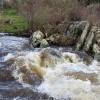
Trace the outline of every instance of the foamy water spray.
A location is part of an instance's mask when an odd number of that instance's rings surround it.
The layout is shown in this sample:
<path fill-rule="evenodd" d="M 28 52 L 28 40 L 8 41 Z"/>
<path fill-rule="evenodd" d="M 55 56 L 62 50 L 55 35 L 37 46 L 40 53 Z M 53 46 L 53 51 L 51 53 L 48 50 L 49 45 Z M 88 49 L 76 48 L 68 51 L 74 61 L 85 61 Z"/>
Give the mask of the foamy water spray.
<path fill-rule="evenodd" d="M 13 74 L 13 76 L 21 83 L 25 86 L 28 87 L 33 88 L 38 91 L 44 93 L 48 94 L 49 96 L 59 100 L 71 98 L 69 99 L 74 100 L 99 100 L 100 94 L 100 63 L 96 61 L 93 61 L 91 65 L 87 65 L 81 60 L 80 60 L 79 56 L 73 53 L 66 52 L 62 53 L 59 52 L 59 51 L 52 49 L 48 48 L 50 49 L 43 49 L 42 51 L 38 52 L 21 52 L 14 56 L 11 57 L 11 55 L 6 56 L 5 59 L 8 60 L 12 58 L 13 57 L 14 61 L 15 62 L 11 65 L 14 67 Z M 29 84 L 32 79 L 33 81 L 35 76 L 36 77 L 40 79 L 42 79 L 42 83 L 39 85 L 35 87 Z"/>

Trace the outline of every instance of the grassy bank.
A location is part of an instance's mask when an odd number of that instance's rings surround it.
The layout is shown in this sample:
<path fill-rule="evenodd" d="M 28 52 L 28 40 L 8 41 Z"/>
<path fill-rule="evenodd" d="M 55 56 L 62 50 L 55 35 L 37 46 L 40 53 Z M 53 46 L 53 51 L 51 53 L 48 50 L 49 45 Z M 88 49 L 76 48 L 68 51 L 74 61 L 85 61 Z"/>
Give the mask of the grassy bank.
<path fill-rule="evenodd" d="M 0 32 L 10 33 L 14 33 L 17 34 L 24 30 L 25 29 L 27 29 L 27 25 L 17 13 L 15 9 L 4 9 L 3 13 L 1 14 L 0 15 Z"/>

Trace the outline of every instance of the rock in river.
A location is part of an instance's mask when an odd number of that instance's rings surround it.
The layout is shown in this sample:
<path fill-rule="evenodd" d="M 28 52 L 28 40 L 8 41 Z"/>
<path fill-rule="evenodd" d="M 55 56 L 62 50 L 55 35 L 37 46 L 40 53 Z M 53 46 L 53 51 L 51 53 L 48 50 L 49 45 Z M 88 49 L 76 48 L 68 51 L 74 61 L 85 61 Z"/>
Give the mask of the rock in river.
<path fill-rule="evenodd" d="M 49 45 L 49 43 L 45 40 L 47 39 L 42 39 L 41 44 L 40 42 L 40 47 L 43 48 L 44 47 L 48 47 Z"/>
<path fill-rule="evenodd" d="M 95 54 L 94 59 L 100 62 L 100 53 L 96 53 L 98 54 Z"/>
<path fill-rule="evenodd" d="M 40 46 L 41 41 L 44 37 L 44 34 L 40 31 L 39 30 L 35 32 L 31 35 L 30 39 L 31 45 L 31 47 L 36 47 Z"/>

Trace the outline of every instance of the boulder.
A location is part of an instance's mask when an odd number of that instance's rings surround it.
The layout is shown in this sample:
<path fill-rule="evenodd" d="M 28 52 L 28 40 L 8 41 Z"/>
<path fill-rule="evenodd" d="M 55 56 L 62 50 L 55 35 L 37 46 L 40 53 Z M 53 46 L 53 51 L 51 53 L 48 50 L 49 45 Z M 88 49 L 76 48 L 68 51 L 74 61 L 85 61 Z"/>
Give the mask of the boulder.
<path fill-rule="evenodd" d="M 95 54 L 94 57 L 94 59 L 100 62 L 100 29 L 99 27 L 95 36 L 95 43 L 93 45 L 93 50 Z"/>
<path fill-rule="evenodd" d="M 53 43 L 56 44 L 60 45 L 61 41 L 61 39 L 64 38 L 60 35 L 62 34 L 57 34 L 59 33 L 55 34 L 52 36 L 54 39 Z M 62 37 L 63 38 L 61 38 L 61 37 Z"/>
<path fill-rule="evenodd" d="M 51 37 L 46 38 L 47 41 L 51 43 L 52 42 L 54 42 L 55 38 L 54 40 L 54 35 L 49 36 Z"/>
<path fill-rule="evenodd" d="M 79 29 L 83 30 L 87 24 L 89 22 L 87 21 L 78 21 L 74 22 L 75 26 Z"/>
<path fill-rule="evenodd" d="M 96 54 L 100 53 L 100 29 L 99 27 L 95 36 L 95 41 L 93 45 L 93 50 L 95 54 Z"/>
<path fill-rule="evenodd" d="M 80 31 L 82 31 L 87 24 L 89 22 L 85 21 L 78 21 L 71 23 L 67 29 L 67 33 L 66 31 L 67 35 L 73 36 L 78 35 Z"/>
<path fill-rule="evenodd" d="M 97 27 L 96 26 L 92 26 L 88 36 L 86 39 L 86 41 L 83 49 L 86 51 L 89 51 L 90 47 L 90 45 L 91 47 L 93 42 L 96 32 L 97 34 Z"/>
<path fill-rule="evenodd" d="M 95 39 L 98 45 L 100 46 L 100 34 L 97 34 Z"/>
<path fill-rule="evenodd" d="M 83 30 L 81 37 L 80 36 L 78 43 L 77 41 L 76 49 L 79 50 L 82 46 L 88 33 L 89 28 L 89 24 L 88 21 L 84 29 Z"/>
<path fill-rule="evenodd" d="M 58 34 L 58 33 L 52 35 L 49 37 L 45 39 L 50 43 L 58 45 L 61 45 L 61 40 L 63 39 L 64 40 L 62 36 L 62 34 Z M 62 38 L 61 39 L 61 37 L 62 37 Z M 63 45 L 63 44 L 62 43 L 62 45 Z"/>
<path fill-rule="evenodd" d="M 94 59 L 100 62 L 100 52 L 98 54 L 97 52 L 94 56 Z"/>
<path fill-rule="evenodd" d="M 56 67 L 56 65 L 64 63 L 78 63 L 80 61 L 80 57 L 76 54 L 67 52 L 62 54 L 62 53 L 54 49 L 48 48 L 46 48 L 42 50 L 39 54 L 39 61 L 38 59 L 39 66 L 44 67 L 46 67 L 49 68 L 47 67 L 54 68 Z"/>
<path fill-rule="evenodd" d="M 68 27 L 67 34 L 68 35 L 74 36 L 77 32 L 77 27 L 74 23 L 72 24 Z"/>
<path fill-rule="evenodd" d="M 64 62 L 62 54 L 58 51 L 50 48 L 45 48 L 47 49 L 44 49 L 40 52 L 39 57 L 40 61 L 39 59 L 39 65 L 42 67 L 49 67 L 54 68 L 56 64 L 61 63 L 63 63 Z"/>
<path fill-rule="evenodd" d="M 45 39 L 49 42 L 49 43 L 63 46 L 66 46 L 75 44 L 76 40 L 76 36 L 69 36 L 66 34 L 54 34 L 49 37 Z"/>
<path fill-rule="evenodd" d="M 43 38 L 44 38 L 44 34 L 40 31 L 37 31 L 35 32 L 31 35 L 30 40 L 31 44 L 30 42 L 31 46 L 32 47 L 36 47 L 40 46 L 40 44 Z"/>
<path fill-rule="evenodd" d="M 94 44 L 93 47 L 93 51 L 96 53 L 100 53 L 100 46 L 96 44 Z"/>
<path fill-rule="evenodd" d="M 67 42 L 67 45 L 73 45 L 76 44 L 76 42 L 77 42 L 77 45 L 76 48 L 78 51 L 81 47 L 82 46 L 86 36 L 86 37 L 89 29 L 89 24 L 88 21 L 77 21 L 77 22 L 74 22 L 70 24 L 69 27 L 67 29 L 66 33 L 67 35 L 65 35 L 66 36 L 66 42 Z M 79 41 L 78 40 L 79 40 Z M 78 42 L 77 41 L 78 41 Z M 65 43 L 65 42 L 64 43 Z"/>
<path fill-rule="evenodd" d="M 49 43 L 45 40 L 47 39 L 42 39 L 41 44 L 40 42 L 40 47 L 43 48 L 44 47 L 48 47 L 49 45 Z"/>

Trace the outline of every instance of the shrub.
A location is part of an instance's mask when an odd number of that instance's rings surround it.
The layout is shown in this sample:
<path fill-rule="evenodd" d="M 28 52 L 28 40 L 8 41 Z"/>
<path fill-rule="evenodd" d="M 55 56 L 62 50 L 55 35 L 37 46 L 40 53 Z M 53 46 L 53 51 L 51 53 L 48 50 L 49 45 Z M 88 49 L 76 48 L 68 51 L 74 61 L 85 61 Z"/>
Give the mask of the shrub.
<path fill-rule="evenodd" d="M 3 0 L 3 6 L 4 10 L 6 8 L 12 8 L 13 6 L 12 2 L 9 0 Z"/>
<path fill-rule="evenodd" d="M 100 26 L 100 4 L 92 4 L 87 7 L 88 13 L 87 19 L 90 23 Z"/>
<path fill-rule="evenodd" d="M 67 26 L 70 22 L 75 21 L 77 21 L 86 20 L 87 12 L 86 8 L 84 6 L 80 5 L 80 3 L 75 0 L 74 1 L 72 0 L 68 1 L 67 0 L 65 4 L 65 2 L 61 2 L 55 6 L 54 7 L 56 7 L 52 10 L 48 21 L 49 21 L 49 24 L 52 25 L 51 30 L 50 28 L 48 34 L 61 33 L 65 33 L 67 28 Z M 60 6 L 57 11 L 57 8 L 59 4 Z M 51 5 L 52 7 L 53 8 L 53 5 Z"/>
<path fill-rule="evenodd" d="M 40 0 L 21 0 L 21 6 L 19 8 L 19 13 L 21 17 L 25 20 L 28 25 L 29 32 L 35 31 L 34 30 L 35 26 L 36 27 L 34 23 L 35 23 L 35 19 L 36 19 L 38 15 L 37 11 L 38 12 L 42 9 L 41 5 L 42 5 Z"/>
<path fill-rule="evenodd" d="M 80 21 L 85 19 L 87 14 L 86 12 L 86 8 L 82 5 L 76 0 L 73 1 L 74 0 L 69 1 L 71 2 L 68 2 L 66 13 L 67 20 L 72 21 Z"/>
<path fill-rule="evenodd" d="M 17 11 L 18 13 L 18 10 L 21 5 L 20 4 L 21 0 L 11 0 L 13 6 Z"/>
<path fill-rule="evenodd" d="M 89 5 L 93 3 L 100 3 L 100 0 L 77 0 L 83 5 Z"/>
<path fill-rule="evenodd" d="M 26 21 L 28 25 L 28 29 L 30 33 L 31 33 L 36 30 L 41 30 L 43 32 L 48 34 L 49 35 L 56 33 L 65 33 L 66 29 L 66 23 L 68 23 L 74 21 L 88 20 L 90 23 L 94 24 L 99 24 L 98 20 L 100 20 L 100 16 L 99 13 L 100 9 L 100 5 L 99 4 L 89 5 L 91 6 L 87 6 L 83 4 L 81 3 L 83 2 L 78 2 L 78 0 L 21 0 L 19 8 L 18 8 L 20 16 Z M 86 0 L 83 3 L 88 1 Z"/>
<path fill-rule="evenodd" d="M 42 1 L 38 0 L 21 0 L 21 4 L 20 2 L 21 6 L 19 8 L 19 13 L 23 19 L 27 22 L 29 31 L 31 32 L 37 29 L 41 29 L 48 24 L 49 20 L 52 15 L 57 15 L 55 14 L 61 12 L 62 8 L 63 8 L 62 3 L 64 4 L 65 3 L 61 1 L 63 0 L 40 0 Z M 55 23 L 59 20 L 61 19 L 58 18 L 58 14 L 57 16 L 55 16 L 57 20 L 56 22 L 52 22 Z M 53 18 L 52 20 L 54 21 Z"/>

